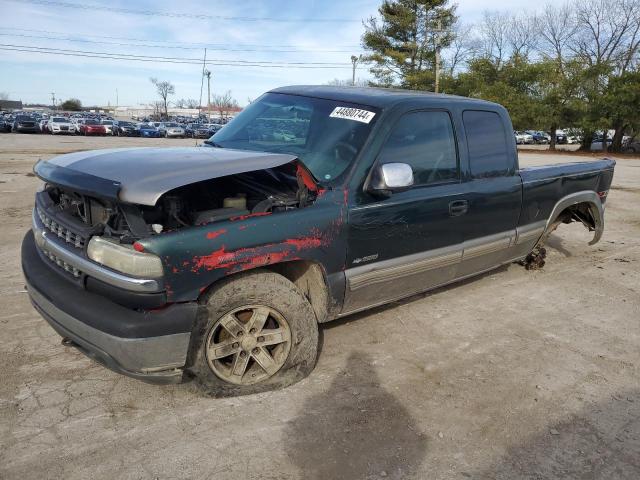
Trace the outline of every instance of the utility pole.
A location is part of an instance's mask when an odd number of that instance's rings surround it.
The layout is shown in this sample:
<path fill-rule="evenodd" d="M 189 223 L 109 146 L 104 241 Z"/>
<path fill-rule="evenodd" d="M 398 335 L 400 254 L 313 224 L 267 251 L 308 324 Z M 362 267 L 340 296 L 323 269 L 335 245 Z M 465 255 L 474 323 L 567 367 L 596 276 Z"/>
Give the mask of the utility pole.
<path fill-rule="evenodd" d="M 435 93 L 439 93 L 440 69 L 440 47 L 441 37 L 440 37 L 442 30 L 442 21 L 440 18 L 438 19 L 437 30 L 435 36 Z"/>
<path fill-rule="evenodd" d="M 52 108 L 55 112 L 55 93 L 53 92 L 51 92 L 52 104 Z"/>
<path fill-rule="evenodd" d="M 205 47 L 204 51 L 203 64 L 202 68 L 201 83 L 200 97 L 199 101 L 198 112 L 198 117 L 197 122 L 200 123 L 201 111 L 202 97 L 205 72 L 206 61 L 207 55 L 207 50 Z"/>
<path fill-rule="evenodd" d="M 119 105 L 119 99 L 118 90 L 116 87 L 116 110 Z"/>
<path fill-rule="evenodd" d="M 211 104 L 210 87 L 211 71 L 207 70 L 205 70 L 205 76 L 207 77 L 208 93 L 207 99 L 208 123 L 211 123 Z"/>
<path fill-rule="evenodd" d="M 352 86 L 355 86 L 355 80 L 356 66 L 358 61 L 358 57 L 354 55 L 351 56 L 352 68 Z"/>

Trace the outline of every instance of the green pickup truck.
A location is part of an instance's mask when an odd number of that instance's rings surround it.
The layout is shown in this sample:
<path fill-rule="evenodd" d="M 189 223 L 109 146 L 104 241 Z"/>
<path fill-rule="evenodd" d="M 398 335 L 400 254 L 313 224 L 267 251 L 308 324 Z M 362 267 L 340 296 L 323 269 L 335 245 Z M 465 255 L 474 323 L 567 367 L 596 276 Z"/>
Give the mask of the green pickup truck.
<path fill-rule="evenodd" d="M 594 233 L 592 243 L 599 241 L 604 228 L 604 209 L 616 162 L 605 160 L 520 169 L 511 122 L 505 108 L 486 101 L 443 95 L 377 89 L 300 86 L 281 88 L 266 93 L 200 147 L 116 149 L 72 153 L 37 163 L 33 171 L 45 182 L 36 196 L 32 230 L 23 238 L 22 263 L 32 304 L 64 340 L 116 372 L 152 382 L 177 382 L 194 379 L 215 396 L 246 394 L 286 386 L 310 374 L 318 353 L 318 324 L 463 279 L 514 261 L 543 265 L 544 239 L 561 223 L 579 222 Z"/>

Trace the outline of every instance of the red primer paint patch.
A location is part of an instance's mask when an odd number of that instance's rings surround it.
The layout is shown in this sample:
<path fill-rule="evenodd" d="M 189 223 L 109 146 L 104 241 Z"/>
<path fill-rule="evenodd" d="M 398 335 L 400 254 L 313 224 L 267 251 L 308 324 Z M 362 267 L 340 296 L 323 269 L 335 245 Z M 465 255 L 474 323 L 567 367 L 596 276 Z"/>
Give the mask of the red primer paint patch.
<path fill-rule="evenodd" d="M 133 248 L 138 252 L 144 252 L 144 248 L 143 245 L 138 242 L 134 242 L 133 244 Z"/>
<path fill-rule="evenodd" d="M 301 165 L 297 165 L 297 170 L 296 172 L 298 177 L 300 178 L 307 189 L 313 192 L 318 192 L 318 186 L 312 177 Z"/>
<path fill-rule="evenodd" d="M 195 274 L 202 269 L 208 270 L 225 269 L 230 273 L 277 263 L 287 260 L 299 259 L 294 253 L 323 246 L 323 241 L 318 235 L 300 238 L 288 239 L 281 243 L 264 245 L 259 247 L 245 248 L 227 252 L 224 246 L 208 255 L 194 257 L 192 261 L 192 270 Z"/>
<path fill-rule="evenodd" d="M 220 229 L 220 230 L 209 232 L 207 233 L 206 238 L 209 239 L 214 239 L 221 235 L 226 233 L 228 231 L 225 229 Z"/>
<path fill-rule="evenodd" d="M 294 246 L 297 251 L 307 249 L 320 247 L 323 243 L 319 237 L 305 237 L 300 239 L 289 239 L 285 240 L 285 244 Z"/>
<path fill-rule="evenodd" d="M 244 220 L 249 218 L 272 215 L 270 214 L 273 212 L 259 212 L 255 213 L 232 217 L 228 220 L 233 221 L 237 221 Z"/>

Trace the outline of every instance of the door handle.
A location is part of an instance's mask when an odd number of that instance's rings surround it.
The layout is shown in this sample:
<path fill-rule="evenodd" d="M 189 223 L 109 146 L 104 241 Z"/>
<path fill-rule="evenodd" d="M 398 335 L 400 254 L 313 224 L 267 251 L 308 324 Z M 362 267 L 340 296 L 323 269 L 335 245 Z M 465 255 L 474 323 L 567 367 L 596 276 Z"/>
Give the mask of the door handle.
<path fill-rule="evenodd" d="M 460 200 L 454 201 L 449 203 L 449 215 L 453 217 L 463 215 L 467 213 L 468 209 L 468 200 Z"/>

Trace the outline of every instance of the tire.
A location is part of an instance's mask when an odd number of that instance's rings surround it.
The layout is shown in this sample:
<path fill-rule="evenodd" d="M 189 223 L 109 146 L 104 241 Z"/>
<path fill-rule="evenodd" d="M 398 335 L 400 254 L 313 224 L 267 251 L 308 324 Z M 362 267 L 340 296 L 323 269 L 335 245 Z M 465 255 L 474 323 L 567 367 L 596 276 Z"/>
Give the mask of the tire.
<path fill-rule="evenodd" d="M 222 281 L 201 299 L 203 307 L 192 332 L 187 365 L 187 371 L 206 394 L 216 397 L 237 396 L 284 388 L 306 377 L 314 368 L 318 352 L 318 326 L 315 315 L 309 302 L 295 285 L 283 276 L 267 271 L 255 271 L 243 273 Z M 257 331 L 250 329 L 250 322 L 259 317 L 268 319 L 262 325 Z M 209 345 L 218 345 L 220 356 L 216 358 L 209 354 Z M 239 375 L 232 374 L 237 361 Z"/>

